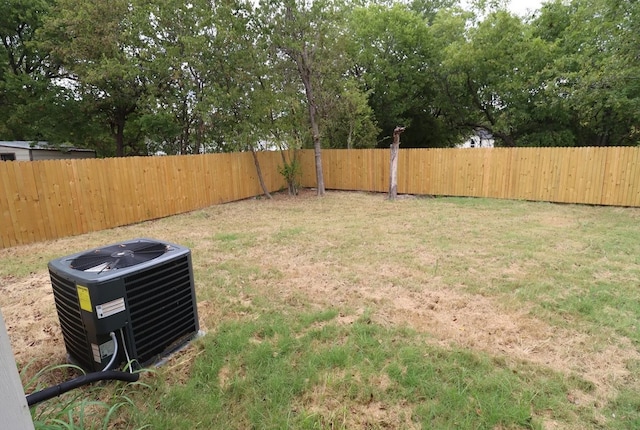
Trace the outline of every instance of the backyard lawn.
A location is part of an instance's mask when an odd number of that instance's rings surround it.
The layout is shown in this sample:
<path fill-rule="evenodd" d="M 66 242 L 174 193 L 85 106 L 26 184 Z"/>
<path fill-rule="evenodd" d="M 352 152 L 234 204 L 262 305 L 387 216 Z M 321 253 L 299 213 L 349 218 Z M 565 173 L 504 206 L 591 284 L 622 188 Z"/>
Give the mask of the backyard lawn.
<path fill-rule="evenodd" d="M 37 428 L 73 428 L 50 419 L 75 420 L 76 428 L 169 429 L 402 429 L 439 428 L 500 429 L 527 428 L 555 429 L 640 428 L 640 209 L 465 198 L 434 198 L 405 196 L 391 203 L 381 194 L 330 191 L 323 199 L 308 189 L 295 198 L 279 193 L 273 200 L 249 199 L 163 219 L 53 241 L 0 250 L 0 305 L 27 391 L 72 377 L 72 370 L 59 368 L 66 358 L 47 270 L 47 262 L 57 257 L 135 237 L 149 237 L 177 243 L 191 248 L 201 328 L 207 333 L 161 367 L 143 374 L 140 385 L 105 384 L 78 390 L 33 409 Z M 55 367 L 38 375 L 39 369 Z"/>

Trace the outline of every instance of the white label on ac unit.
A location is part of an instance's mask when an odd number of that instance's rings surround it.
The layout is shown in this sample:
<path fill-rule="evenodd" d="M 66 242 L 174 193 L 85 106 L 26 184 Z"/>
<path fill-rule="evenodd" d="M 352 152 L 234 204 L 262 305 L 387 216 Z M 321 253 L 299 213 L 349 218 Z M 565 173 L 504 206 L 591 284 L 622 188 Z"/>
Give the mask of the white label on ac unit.
<path fill-rule="evenodd" d="M 123 311 L 126 309 L 125 305 L 124 298 L 121 298 L 96 306 L 96 312 L 99 319 L 105 318 L 115 314 Z"/>

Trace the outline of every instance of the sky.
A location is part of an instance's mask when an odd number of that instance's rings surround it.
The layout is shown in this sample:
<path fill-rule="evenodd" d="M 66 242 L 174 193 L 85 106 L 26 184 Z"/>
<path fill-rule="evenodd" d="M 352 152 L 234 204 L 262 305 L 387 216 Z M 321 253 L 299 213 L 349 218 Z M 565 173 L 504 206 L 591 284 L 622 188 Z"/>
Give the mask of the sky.
<path fill-rule="evenodd" d="M 538 9 L 543 1 L 541 0 L 510 0 L 509 10 L 519 15 L 519 16 L 523 16 L 530 10 Z"/>

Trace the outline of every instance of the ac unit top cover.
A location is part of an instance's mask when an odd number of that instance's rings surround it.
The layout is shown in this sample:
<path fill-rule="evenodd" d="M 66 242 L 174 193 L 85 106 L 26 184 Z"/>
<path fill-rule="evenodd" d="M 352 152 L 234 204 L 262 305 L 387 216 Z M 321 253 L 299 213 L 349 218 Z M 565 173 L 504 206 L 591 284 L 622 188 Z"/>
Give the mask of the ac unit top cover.
<path fill-rule="evenodd" d="M 187 248 L 168 242 L 145 238 L 137 238 L 81 252 L 56 259 L 49 262 L 49 269 L 57 273 L 62 273 L 77 280 L 102 282 L 121 277 L 133 271 L 138 271 L 155 266 L 162 261 L 170 260 L 190 252 Z"/>

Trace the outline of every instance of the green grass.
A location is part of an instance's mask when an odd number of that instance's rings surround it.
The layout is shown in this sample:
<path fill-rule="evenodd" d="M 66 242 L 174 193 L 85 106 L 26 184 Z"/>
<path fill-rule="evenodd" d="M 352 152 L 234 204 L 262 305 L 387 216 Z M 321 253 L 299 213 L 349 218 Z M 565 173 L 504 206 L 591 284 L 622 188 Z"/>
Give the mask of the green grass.
<path fill-rule="evenodd" d="M 273 313 L 261 316 L 256 321 L 225 323 L 198 345 L 205 351 L 198 358 L 187 383 L 179 387 L 165 386 L 161 403 L 139 419 L 157 429 L 223 428 L 252 428 L 271 429 L 294 428 L 399 428 L 415 426 L 426 428 L 541 428 L 541 423 L 531 414 L 550 410 L 554 419 L 568 419 L 582 412 L 566 404 L 566 391 L 591 387 L 578 379 L 568 379 L 558 373 L 533 368 L 523 363 L 508 366 L 486 355 L 429 346 L 420 334 L 407 330 L 382 328 L 365 316 L 349 325 L 342 325 L 329 318 L 334 312 L 288 316 Z M 365 414 L 369 408 L 393 411 L 392 418 L 383 423 Z M 328 406 L 333 404 L 346 406 L 341 414 L 329 413 Z"/>
<path fill-rule="evenodd" d="M 145 424 L 138 427 L 131 426 L 136 407 L 130 396 L 131 392 L 143 390 L 148 387 L 143 383 L 133 383 L 128 385 L 118 382 L 111 385 L 106 389 L 98 383 L 80 390 L 73 390 L 31 407 L 31 412 L 35 430 L 107 430 L 117 427 L 141 430 L 149 427 Z M 55 365 L 41 369 L 25 383 L 25 390 L 32 393 L 45 388 L 39 381 L 47 377 L 51 378 L 52 374 L 58 374 L 57 377 L 66 380 L 72 379 L 82 373 L 80 369 L 72 365 Z M 124 427 L 127 420 L 132 421 Z"/>
<path fill-rule="evenodd" d="M 623 429 L 640 426 L 640 331 L 640 209 L 460 198 L 410 199 L 388 202 L 379 194 L 331 192 L 324 198 L 309 197 L 248 200 L 118 229 L 0 251 L 0 278 L 4 283 L 29 282 L 32 276 L 44 273 L 49 259 L 135 236 L 155 237 L 191 247 L 202 329 L 208 333 L 147 381 L 151 389 L 135 388 L 125 394 L 137 407 L 115 412 L 113 419 L 127 418 L 122 428 L 194 429 L 261 428 L 343 429 L 358 428 L 433 428 L 506 429 L 510 428 Z M 35 345 L 29 352 L 42 360 L 52 352 Z M 0 300 L 6 318 L 15 293 Z M 120 403 L 108 396 L 106 405 Z"/>

